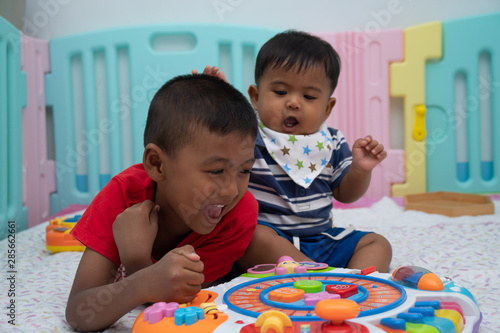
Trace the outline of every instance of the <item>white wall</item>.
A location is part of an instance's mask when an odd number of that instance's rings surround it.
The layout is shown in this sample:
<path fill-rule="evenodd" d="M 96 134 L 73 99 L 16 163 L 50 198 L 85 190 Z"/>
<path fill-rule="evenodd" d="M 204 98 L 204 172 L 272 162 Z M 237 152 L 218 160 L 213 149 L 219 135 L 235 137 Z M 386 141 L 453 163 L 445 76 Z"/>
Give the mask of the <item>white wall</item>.
<path fill-rule="evenodd" d="M 25 34 L 35 37 L 47 39 L 92 30 L 114 27 L 156 23 L 207 22 L 261 26 L 282 29 L 297 29 L 314 32 L 327 31 L 346 31 L 387 28 L 402 28 L 435 20 L 442 21 L 460 17 L 496 11 L 500 11 L 500 0 L 494 0 L 323 0 L 182 0 L 26 0 L 26 12 L 24 16 L 15 20 L 22 20 Z"/>
<path fill-rule="evenodd" d="M 314 0 L 131 0 L 25 0 L 0 0 L 0 14 L 18 27 L 23 25 L 23 30 L 28 36 L 47 39 L 88 31 L 115 27 L 161 23 L 216 23 L 260 26 L 285 30 L 291 28 L 313 32 L 369 30 L 391 28 L 404 28 L 436 20 L 444 21 L 462 17 L 500 11 L 500 0 Z M 403 136 L 402 99 L 391 99 L 391 106 L 391 131 L 391 147 L 403 149 Z"/>

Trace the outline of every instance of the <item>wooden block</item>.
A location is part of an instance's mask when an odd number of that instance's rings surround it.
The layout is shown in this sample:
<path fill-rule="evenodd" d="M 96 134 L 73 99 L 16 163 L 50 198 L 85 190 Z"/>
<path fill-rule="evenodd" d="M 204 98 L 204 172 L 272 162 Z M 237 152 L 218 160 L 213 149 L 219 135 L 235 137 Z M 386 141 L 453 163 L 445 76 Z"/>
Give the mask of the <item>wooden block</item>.
<path fill-rule="evenodd" d="M 415 194 L 405 196 L 405 210 L 413 210 L 422 211 L 431 214 L 439 214 L 451 217 L 463 216 L 467 215 L 472 216 L 494 214 L 494 205 L 487 196 L 452 192 L 433 192 L 429 193 Z"/>

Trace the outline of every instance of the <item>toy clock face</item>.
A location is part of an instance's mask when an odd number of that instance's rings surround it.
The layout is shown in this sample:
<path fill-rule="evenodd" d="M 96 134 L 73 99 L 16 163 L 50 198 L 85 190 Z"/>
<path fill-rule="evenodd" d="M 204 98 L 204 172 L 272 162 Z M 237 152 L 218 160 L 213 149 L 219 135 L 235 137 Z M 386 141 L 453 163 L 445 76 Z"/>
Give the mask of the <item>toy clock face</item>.
<path fill-rule="evenodd" d="M 234 287 L 224 294 L 224 301 L 232 311 L 248 316 L 257 317 L 265 311 L 278 310 L 288 315 L 290 319 L 303 321 L 320 320 L 314 311 L 314 306 L 307 305 L 303 298 L 293 302 L 281 301 L 276 301 L 273 295 L 277 292 L 286 293 L 284 288 L 294 288 L 295 283 L 306 280 L 310 281 L 309 285 L 318 283 L 322 291 L 334 288 L 347 291 L 353 286 L 357 286 L 357 294 L 347 296 L 358 303 L 360 307 L 359 317 L 381 313 L 399 306 L 406 300 L 406 292 L 402 287 L 390 281 L 372 277 L 347 274 L 317 273 L 309 274 L 291 274 L 284 276 L 275 276 L 247 282 Z"/>

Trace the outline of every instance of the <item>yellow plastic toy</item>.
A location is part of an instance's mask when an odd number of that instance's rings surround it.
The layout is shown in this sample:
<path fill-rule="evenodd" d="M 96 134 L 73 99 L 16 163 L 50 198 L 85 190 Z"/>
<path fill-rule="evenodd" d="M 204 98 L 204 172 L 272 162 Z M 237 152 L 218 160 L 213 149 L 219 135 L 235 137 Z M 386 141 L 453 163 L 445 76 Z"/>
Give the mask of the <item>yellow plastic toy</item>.
<path fill-rule="evenodd" d="M 404 29 L 404 62 L 390 64 L 390 92 L 393 97 L 404 97 L 404 142 L 406 175 L 404 184 L 392 184 L 392 196 L 399 197 L 410 194 L 423 193 L 427 191 L 426 181 L 427 177 L 426 172 L 425 121 L 425 62 L 429 59 L 442 58 L 442 35 L 440 22 L 432 22 Z"/>
<path fill-rule="evenodd" d="M 82 252 L 85 250 L 85 246 L 71 235 L 70 232 L 77 222 L 82 215 L 78 215 L 72 218 L 61 217 L 57 217 L 49 222 L 49 224 L 46 228 L 46 248 L 51 252 L 55 253 L 67 251 L 73 251 Z"/>
<path fill-rule="evenodd" d="M 292 327 L 292 323 L 289 317 L 285 314 L 279 311 L 271 310 L 272 311 L 267 311 L 258 316 L 255 327 L 260 328 L 260 332 L 266 332 L 273 331 L 278 333 L 282 333 L 286 327 Z"/>

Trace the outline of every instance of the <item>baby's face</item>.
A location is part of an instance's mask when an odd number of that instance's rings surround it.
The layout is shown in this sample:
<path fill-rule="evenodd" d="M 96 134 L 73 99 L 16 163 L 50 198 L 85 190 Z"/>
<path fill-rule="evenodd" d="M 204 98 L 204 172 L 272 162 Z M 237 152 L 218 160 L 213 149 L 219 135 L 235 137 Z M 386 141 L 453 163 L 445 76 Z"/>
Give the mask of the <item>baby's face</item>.
<path fill-rule="evenodd" d="M 260 119 L 266 127 L 281 133 L 305 135 L 317 132 L 322 123 L 327 119 L 335 103 L 335 99 L 330 97 L 330 83 L 324 71 L 320 67 L 316 66 L 300 72 L 295 68 L 288 70 L 280 68 L 268 68 L 262 76 L 258 87 L 252 85 L 249 89 L 249 94 L 254 108 L 258 111 Z"/>

